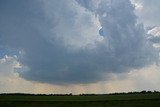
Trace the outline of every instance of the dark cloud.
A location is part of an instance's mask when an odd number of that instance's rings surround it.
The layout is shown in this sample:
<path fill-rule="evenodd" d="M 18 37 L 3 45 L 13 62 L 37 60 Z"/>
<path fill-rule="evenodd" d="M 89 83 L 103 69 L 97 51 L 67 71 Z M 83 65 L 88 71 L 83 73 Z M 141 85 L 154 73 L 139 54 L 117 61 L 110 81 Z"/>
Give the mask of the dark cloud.
<path fill-rule="evenodd" d="M 134 9 L 129 0 L 112 0 L 112 3 L 107 0 L 100 0 L 99 2 L 78 0 L 58 0 L 56 1 L 34 0 L 34 2 L 30 0 L 15 0 L 11 2 L 5 0 L 1 0 L 1 5 L 4 5 L 0 9 L 1 16 L 0 17 L 0 32 L 2 36 L 0 38 L 0 46 L 5 47 L 19 51 L 18 60 L 21 63 L 23 67 L 17 71 L 21 77 L 30 80 L 42 82 L 59 84 L 66 83 L 87 83 L 100 81 L 105 79 L 107 73 L 112 72 L 116 73 L 129 71 L 133 69 L 138 69 L 155 62 L 157 58 L 157 54 L 152 45 L 147 42 L 146 35 L 142 25 L 138 25 L 136 21 L 136 17 L 134 13 Z M 99 33 L 99 27 L 95 24 L 97 21 L 97 17 L 103 30 L 103 34 L 108 35 L 102 37 Z"/>

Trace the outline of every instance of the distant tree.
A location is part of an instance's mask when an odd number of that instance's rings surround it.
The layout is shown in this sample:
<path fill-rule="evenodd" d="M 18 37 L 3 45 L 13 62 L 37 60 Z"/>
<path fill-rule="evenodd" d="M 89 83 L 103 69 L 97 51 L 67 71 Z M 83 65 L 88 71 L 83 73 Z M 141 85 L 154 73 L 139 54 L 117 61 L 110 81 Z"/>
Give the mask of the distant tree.
<path fill-rule="evenodd" d="M 70 93 L 69 96 L 72 96 L 72 93 Z"/>
<path fill-rule="evenodd" d="M 146 93 L 146 90 L 144 90 L 139 93 L 143 93 L 142 94 Z"/>

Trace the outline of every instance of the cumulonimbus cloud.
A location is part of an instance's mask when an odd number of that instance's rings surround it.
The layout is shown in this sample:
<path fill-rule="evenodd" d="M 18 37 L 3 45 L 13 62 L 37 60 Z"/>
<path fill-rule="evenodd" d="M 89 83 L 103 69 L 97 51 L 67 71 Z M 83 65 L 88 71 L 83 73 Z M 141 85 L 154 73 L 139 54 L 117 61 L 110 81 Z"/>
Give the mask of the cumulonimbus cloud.
<path fill-rule="evenodd" d="M 17 71 L 22 78 L 29 80 L 43 82 L 56 84 L 67 83 L 69 84 L 74 83 L 87 83 L 100 81 L 105 79 L 107 73 L 112 72 L 116 73 L 129 71 L 133 69 L 138 69 L 153 63 L 157 62 L 158 53 L 157 51 L 148 40 L 142 24 L 137 24 L 137 19 L 134 11 L 134 7 L 129 0 L 99 0 L 96 2 L 92 0 L 88 1 L 82 0 L 44 0 L 16 0 L 12 1 L 6 0 L 1 0 L 0 12 L 1 13 L 0 20 L 0 46 L 9 49 L 18 51 L 17 58 L 22 67 L 17 70 Z M 102 34 L 98 34 L 100 30 Z"/>

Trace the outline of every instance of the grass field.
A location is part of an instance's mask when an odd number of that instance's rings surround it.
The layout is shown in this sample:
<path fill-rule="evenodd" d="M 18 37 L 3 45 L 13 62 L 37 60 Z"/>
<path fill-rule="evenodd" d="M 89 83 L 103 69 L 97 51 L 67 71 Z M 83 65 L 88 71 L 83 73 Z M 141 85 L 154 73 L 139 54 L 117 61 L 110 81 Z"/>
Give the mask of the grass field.
<path fill-rule="evenodd" d="M 0 107 L 160 107 L 160 94 L 156 94 L 151 93 L 153 94 L 130 94 L 112 95 L 99 95 L 75 96 L 51 96 L 35 95 L 37 96 L 31 95 L 0 95 Z"/>

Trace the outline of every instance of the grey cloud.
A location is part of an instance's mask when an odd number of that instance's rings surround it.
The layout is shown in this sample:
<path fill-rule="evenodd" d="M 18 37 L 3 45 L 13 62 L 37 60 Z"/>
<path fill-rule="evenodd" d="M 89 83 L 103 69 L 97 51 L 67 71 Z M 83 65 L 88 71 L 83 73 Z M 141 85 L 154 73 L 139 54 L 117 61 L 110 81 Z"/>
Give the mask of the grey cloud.
<path fill-rule="evenodd" d="M 159 10 L 160 5 L 160 1 L 158 0 L 130 0 L 133 1 L 138 4 L 142 5 L 142 9 L 141 7 L 140 9 L 136 11 L 137 15 L 138 15 L 141 22 L 144 22 L 145 26 L 153 26 L 157 25 L 155 26 L 160 26 L 160 22 L 159 21 L 160 17 L 159 13 L 160 9 Z"/>
<path fill-rule="evenodd" d="M 156 36 L 157 37 L 153 37 L 149 38 L 150 41 L 154 43 L 160 43 L 160 37 Z"/>
<path fill-rule="evenodd" d="M 138 25 L 136 21 L 136 17 L 134 13 L 134 9 L 129 0 L 111 0 L 100 0 L 98 3 L 80 0 L 51 0 L 53 1 L 37 0 L 33 1 L 29 0 L 15 0 L 11 2 L 5 0 L 1 0 L 1 5 L 3 5 L 0 10 L 2 14 L 0 17 L 0 35 L 0 45 L 2 46 L 20 51 L 20 55 L 18 57 L 18 61 L 28 69 L 22 68 L 17 71 L 22 78 L 29 80 L 50 83 L 58 84 L 69 83 L 67 84 L 76 83 L 87 83 L 100 81 L 105 79 L 107 73 L 112 72 L 116 73 L 129 71 L 133 69 L 138 69 L 153 63 L 157 60 L 157 53 L 149 42 L 147 42 L 146 35 L 142 25 Z M 105 35 L 101 41 L 97 39 L 102 37 L 99 34 L 99 29 L 94 22 L 97 17 Z"/>
<path fill-rule="evenodd" d="M 90 11 L 95 12 L 98 7 L 98 5 L 100 2 L 100 0 L 76 0 L 79 4 L 85 8 Z"/>

